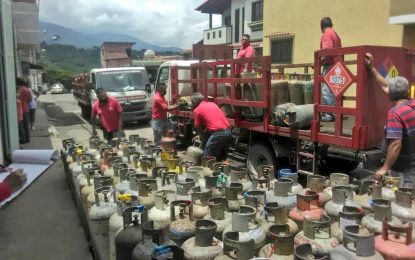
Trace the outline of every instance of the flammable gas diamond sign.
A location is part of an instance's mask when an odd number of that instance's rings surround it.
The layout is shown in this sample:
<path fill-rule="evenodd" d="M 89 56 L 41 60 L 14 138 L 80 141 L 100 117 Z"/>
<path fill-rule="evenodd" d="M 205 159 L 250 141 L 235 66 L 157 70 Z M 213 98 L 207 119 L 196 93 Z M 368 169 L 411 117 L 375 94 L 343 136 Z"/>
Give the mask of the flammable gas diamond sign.
<path fill-rule="evenodd" d="M 352 76 L 351 72 L 347 69 L 341 61 L 336 62 L 334 65 L 324 77 L 324 79 L 331 90 L 335 96 L 341 95 L 347 88 L 350 84 L 352 81 Z"/>

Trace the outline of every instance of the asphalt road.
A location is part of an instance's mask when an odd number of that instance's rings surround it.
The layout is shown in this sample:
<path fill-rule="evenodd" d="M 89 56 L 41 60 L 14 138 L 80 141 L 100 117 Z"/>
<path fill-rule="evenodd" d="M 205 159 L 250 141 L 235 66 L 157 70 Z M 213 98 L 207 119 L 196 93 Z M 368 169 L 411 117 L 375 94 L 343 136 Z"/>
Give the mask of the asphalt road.
<path fill-rule="evenodd" d="M 59 149 L 61 148 L 61 141 L 68 138 L 74 138 L 84 145 L 88 145 L 88 138 L 91 136 L 92 130 L 91 124 L 81 117 L 81 111 L 77 103 L 71 94 L 46 94 L 39 97 L 40 104 L 45 111 L 50 125 L 49 131 L 52 135 L 52 141 L 54 148 Z M 126 135 L 135 134 L 148 138 L 152 140 L 153 138 L 152 130 L 149 123 L 138 122 L 126 125 L 125 130 Z M 102 138 L 102 132 L 98 129 L 98 133 Z"/>

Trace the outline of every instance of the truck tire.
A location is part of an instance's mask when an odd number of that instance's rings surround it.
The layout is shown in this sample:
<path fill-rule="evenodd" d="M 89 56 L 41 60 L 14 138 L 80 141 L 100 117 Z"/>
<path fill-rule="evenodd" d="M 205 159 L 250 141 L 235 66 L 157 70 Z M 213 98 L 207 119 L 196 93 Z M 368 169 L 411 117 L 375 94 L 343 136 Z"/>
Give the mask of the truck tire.
<path fill-rule="evenodd" d="M 260 165 L 273 165 L 276 170 L 277 168 L 275 155 L 271 148 L 263 143 L 254 143 L 249 149 L 247 161 L 247 167 L 250 172 L 256 175 L 258 174 L 257 170 Z"/>

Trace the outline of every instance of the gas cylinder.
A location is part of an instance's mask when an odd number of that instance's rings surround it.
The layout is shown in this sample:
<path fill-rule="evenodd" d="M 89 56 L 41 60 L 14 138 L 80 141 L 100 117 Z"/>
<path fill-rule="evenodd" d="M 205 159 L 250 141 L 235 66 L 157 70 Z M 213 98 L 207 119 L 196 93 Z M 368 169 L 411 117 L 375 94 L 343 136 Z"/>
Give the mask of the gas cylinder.
<path fill-rule="evenodd" d="M 297 171 L 293 171 L 292 169 L 280 169 L 278 172 L 278 178 L 288 178 L 293 180 L 293 184 L 291 192 L 294 194 L 297 194 L 303 192 L 303 187 L 298 182 L 298 175 Z"/>
<path fill-rule="evenodd" d="M 344 206 L 351 206 L 356 207 L 362 210 L 358 204 L 354 202 L 353 197 L 353 191 L 351 187 L 350 186 L 346 186 L 338 185 L 340 186 L 335 186 L 331 188 L 332 195 L 332 199 L 327 202 L 324 207 L 324 208 L 327 213 L 331 218 L 334 221 L 338 220 L 339 214 L 342 210 Z"/>
<path fill-rule="evenodd" d="M 363 180 L 360 185 L 359 193 L 355 198 L 354 200 L 361 206 L 363 210 L 365 215 L 371 212 L 372 210 L 371 205 L 370 205 L 372 200 L 375 199 L 382 199 L 382 189 L 381 185 L 375 183 L 375 181 L 371 180 Z"/>
<path fill-rule="evenodd" d="M 172 241 L 170 240 L 169 235 L 169 226 L 161 227 L 156 227 L 154 221 L 146 221 L 142 226 L 142 231 L 143 237 L 141 241 L 137 244 L 133 250 L 131 258 L 133 260 L 152 260 L 151 256 L 155 248 L 160 248 L 161 246 L 172 245 L 177 245 Z"/>
<path fill-rule="evenodd" d="M 84 212 L 88 212 L 88 203 L 87 199 L 89 194 L 94 192 L 94 178 L 100 176 L 101 172 L 100 170 L 95 170 L 94 172 L 90 171 L 86 176 L 86 185 L 84 186 L 80 186 L 81 189 L 80 196 L 81 203 L 84 210 Z"/>
<path fill-rule="evenodd" d="M 129 188 L 123 192 L 125 193 L 123 194 L 131 194 L 137 196 L 139 195 L 139 189 L 138 182 L 143 179 L 147 179 L 148 178 L 146 173 L 142 172 L 138 173 L 130 174 L 128 178 L 129 184 Z M 148 205 L 144 205 L 148 208 L 150 208 L 146 206 Z M 145 204 L 140 203 L 143 205 Z"/>
<path fill-rule="evenodd" d="M 96 189 L 103 186 L 110 186 L 112 185 L 112 181 L 111 177 L 101 176 L 96 176 L 93 180 L 94 186 L 93 184 L 94 189 Z M 87 200 L 86 198 L 88 208 L 92 207 L 93 204 L 94 206 L 95 200 L 95 196 L 94 192 L 90 192 L 87 196 Z M 99 194 L 99 200 L 103 202 L 104 198 L 103 194 Z"/>
<path fill-rule="evenodd" d="M 138 206 L 126 208 L 123 213 L 123 227 L 115 236 L 115 244 L 116 260 L 128 260 L 132 259 L 132 253 L 136 245 L 141 241 L 143 237 L 142 232 L 142 224 L 148 221 L 148 212 L 146 208 L 142 205 L 138 205 Z"/>
<path fill-rule="evenodd" d="M 115 260 L 115 233 L 123 227 L 123 213 L 125 209 L 129 207 L 136 206 L 138 203 L 138 197 L 127 194 L 122 194 L 124 195 L 119 195 L 117 199 L 117 211 L 110 217 L 109 222 L 109 246 L 110 260 Z"/>
<path fill-rule="evenodd" d="M 168 167 L 168 171 L 177 172 L 175 173 L 180 173 L 180 169 L 179 166 L 181 159 L 181 158 L 174 156 L 176 157 L 171 158 L 166 161 L 166 166 Z"/>
<path fill-rule="evenodd" d="M 294 252 L 295 260 L 311 260 L 309 259 L 318 260 L 330 260 L 330 253 L 313 252 L 312 247 L 309 243 L 305 243 L 305 244 L 298 245 L 295 247 Z"/>
<path fill-rule="evenodd" d="M 191 191 L 194 186 L 195 188 L 195 180 L 190 178 L 186 178 L 183 180 L 177 180 L 176 185 L 176 199 L 179 200 L 191 200 Z"/>
<path fill-rule="evenodd" d="M 163 149 L 157 147 L 152 149 L 152 155 L 155 160 L 155 167 L 166 167 L 166 164 L 161 155 L 161 154 L 163 151 Z"/>
<path fill-rule="evenodd" d="M 359 225 L 363 216 L 363 211 L 359 208 L 352 206 L 344 206 L 341 212 L 339 212 L 339 219 L 335 221 L 331 224 L 331 233 L 332 237 L 336 238 L 339 242 L 343 242 L 343 231 L 345 226 L 350 225 Z"/>
<path fill-rule="evenodd" d="M 258 250 L 265 245 L 266 241 L 266 232 L 267 226 L 262 223 L 258 223 L 255 218 L 256 216 L 256 209 L 250 206 L 242 205 L 237 212 L 232 212 L 232 225 L 225 228 L 223 233 L 224 235 L 228 232 L 235 231 L 239 232 L 240 236 L 240 241 L 245 241 L 250 239 L 254 239 L 255 243 L 255 249 Z"/>
<path fill-rule="evenodd" d="M 191 200 L 176 200 L 171 202 L 170 207 L 170 238 L 179 245 L 180 245 L 186 240 L 194 235 L 195 231 L 195 223 L 193 219 L 193 206 Z"/>
<path fill-rule="evenodd" d="M 215 171 L 223 173 L 227 175 L 229 175 L 229 174 L 231 170 L 231 165 L 227 163 L 221 162 L 213 162 L 213 171 Z"/>
<path fill-rule="evenodd" d="M 75 185 L 77 177 L 79 174 L 83 174 L 83 169 L 82 164 L 85 162 L 95 162 L 94 158 L 95 157 L 89 154 L 83 153 L 84 154 L 77 155 L 76 158 L 76 166 L 72 167 L 71 174 L 72 180 Z"/>
<path fill-rule="evenodd" d="M 375 237 L 373 233 L 366 230 L 362 230 L 358 225 L 349 225 L 344 227 L 343 234 L 343 245 L 337 245 L 330 253 L 330 258 L 338 260 L 357 260 L 366 259 L 371 260 L 384 259 L 375 249 L 375 245 L 374 241 Z"/>
<path fill-rule="evenodd" d="M 93 160 L 89 160 L 87 161 L 83 161 L 81 164 L 82 172 L 75 177 L 73 174 L 74 179 L 73 180 L 74 184 L 74 188 L 76 193 L 79 198 L 81 190 L 81 186 L 83 187 L 88 184 L 87 183 L 86 175 L 91 173 L 92 172 L 98 171 L 100 169 L 99 164 L 95 163 L 97 162 Z"/>
<path fill-rule="evenodd" d="M 91 155 L 95 158 L 98 154 L 99 156 L 99 147 L 102 143 L 102 142 L 98 136 L 90 136 L 89 139 L 88 144 L 89 142 L 89 147 L 87 149 L 87 153 Z"/>
<path fill-rule="evenodd" d="M 225 196 L 228 201 L 229 211 L 237 211 L 240 207 L 240 206 L 244 204 L 244 196 L 243 198 L 242 193 L 243 185 L 240 183 L 231 183 L 230 182 L 229 187 L 225 187 Z"/>
<path fill-rule="evenodd" d="M 373 213 L 370 213 L 363 217 L 361 224 L 365 227 L 370 231 L 379 235 L 382 231 L 382 222 L 385 218 L 388 223 L 394 226 L 399 226 L 403 223 L 396 217 L 392 215 L 391 203 L 389 200 L 381 199 L 373 199 L 371 204 Z"/>
<path fill-rule="evenodd" d="M 195 180 L 195 185 L 201 187 L 201 188 L 205 188 L 206 186 L 205 177 L 203 173 L 203 167 L 199 166 L 190 166 L 186 171 L 186 178 L 191 178 Z M 209 175 L 208 177 L 210 177 Z"/>
<path fill-rule="evenodd" d="M 141 172 L 145 172 L 146 173 L 148 177 L 153 177 L 153 168 L 156 167 L 156 160 L 153 156 L 149 155 L 143 155 L 139 157 L 140 166 L 141 168 Z"/>
<path fill-rule="evenodd" d="M 146 206 L 146 208 L 151 209 L 154 205 L 155 203 L 154 192 L 157 191 L 157 183 L 156 179 L 150 178 L 147 178 L 143 179 L 138 179 L 137 182 L 138 191 L 139 201 L 140 204 Z"/>
<path fill-rule="evenodd" d="M 102 165 L 101 171 L 102 169 L 103 173 L 103 176 L 108 176 L 112 178 L 114 175 L 113 165 L 116 163 L 120 163 L 123 162 L 122 157 L 120 156 L 110 156 L 108 159 L 108 164 L 106 165 Z"/>
<path fill-rule="evenodd" d="M 189 146 L 186 151 L 186 158 L 194 163 L 194 165 L 201 165 L 201 158 L 203 154 L 203 150 L 201 148 L 194 145 L 190 146 Z"/>
<path fill-rule="evenodd" d="M 193 207 L 193 215 L 194 219 L 201 219 L 205 217 L 208 213 L 209 209 L 208 201 L 212 196 L 212 190 L 206 189 L 203 190 L 199 187 L 194 187 L 192 190 L 191 196 Z"/>
<path fill-rule="evenodd" d="M 182 247 L 185 253 L 185 258 L 188 260 L 208 260 L 212 259 L 217 256 L 222 252 L 222 247 L 216 244 L 213 244 L 213 238 L 217 228 L 217 224 L 211 220 L 199 219 L 197 221 L 196 219 L 195 237 L 190 238 L 183 243 L 181 247 Z"/>
<path fill-rule="evenodd" d="M 245 200 L 245 205 L 251 206 L 252 207 L 256 209 L 256 221 L 258 222 L 263 221 L 266 225 L 264 208 L 266 200 L 266 198 L 265 191 L 257 190 L 252 190 L 254 191 L 249 191 L 244 193 L 243 195 Z"/>
<path fill-rule="evenodd" d="M 270 203 L 266 203 L 264 208 L 265 212 L 265 220 L 269 222 L 269 226 L 273 224 L 287 224 L 289 227 L 290 233 L 294 235 L 298 233 L 299 229 L 297 224 L 291 219 L 288 218 L 287 208 L 283 206 L 281 206 L 276 202 L 268 202 Z"/>
<path fill-rule="evenodd" d="M 230 225 L 231 225 L 232 217 L 232 213 L 229 212 L 228 207 L 228 201 L 223 197 L 213 197 L 208 200 L 209 207 L 209 213 L 203 218 L 214 221 L 217 225 L 217 227 L 215 237 L 218 239 L 222 239 L 223 232 L 226 227 Z"/>
<path fill-rule="evenodd" d="M 258 256 L 274 260 L 293 260 L 294 258 L 293 254 L 294 248 L 294 235 L 290 231 L 290 227 L 286 224 L 274 224 L 268 227 L 267 236 L 271 239 L 271 243 L 267 244 L 263 247 L 261 249 Z"/>
<path fill-rule="evenodd" d="M 162 246 L 155 248 L 151 256 L 151 260 L 184 260 L 184 252 L 182 248 L 178 246 L 170 245 L 166 245 L 168 246 Z"/>
<path fill-rule="evenodd" d="M 162 171 L 161 174 L 162 175 L 160 189 L 165 190 L 172 190 L 176 192 L 177 189 L 176 184 L 177 178 L 177 174 L 174 172 Z"/>
<path fill-rule="evenodd" d="M 384 199 L 389 199 L 390 201 L 394 201 L 395 199 L 395 191 L 400 187 L 401 187 L 402 182 L 402 178 L 401 177 L 387 176 L 383 176 L 383 180 L 382 197 Z"/>
<path fill-rule="evenodd" d="M 113 165 L 113 173 L 114 173 L 113 177 L 113 181 L 114 185 L 117 185 L 120 181 L 120 170 L 123 169 L 127 169 L 129 167 L 128 164 L 116 161 Z"/>
<path fill-rule="evenodd" d="M 306 217 L 310 219 L 320 219 L 321 216 L 326 213 L 323 209 L 318 206 L 318 201 L 319 195 L 315 192 L 309 191 L 305 191 L 305 194 L 297 194 L 297 206 L 289 211 L 289 217 L 296 222 L 301 230 L 303 226 L 303 222 Z"/>
<path fill-rule="evenodd" d="M 117 184 L 115 188 L 117 192 L 121 193 L 119 194 L 124 194 L 130 187 L 129 175 L 131 174 L 135 174 L 137 173 L 135 169 L 133 168 L 121 168 L 123 169 L 119 169 L 120 180 L 118 184 Z"/>
<path fill-rule="evenodd" d="M 90 209 L 88 214 L 90 222 L 90 229 L 93 235 L 102 236 L 108 236 L 109 228 L 109 220 L 112 215 L 117 211 L 117 206 L 115 200 L 115 192 L 109 192 L 112 191 L 112 187 L 104 186 L 95 190 L 95 204 Z M 104 195 L 104 201 L 101 202 L 99 199 L 99 195 L 100 193 Z"/>
<path fill-rule="evenodd" d="M 325 215 L 321 215 L 320 219 L 310 219 L 306 217 L 304 218 L 303 231 L 301 231 L 295 236 L 294 241 L 295 245 L 301 245 L 299 244 L 309 243 L 312 247 L 314 252 L 329 253 L 335 246 L 339 244 L 339 242 L 336 238 L 332 238 L 330 234 L 331 234 L 330 230 L 331 220 L 329 216 Z"/>
<path fill-rule="evenodd" d="M 330 176 L 329 180 L 329 184 L 330 186 L 324 189 L 324 192 L 328 194 L 329 194 L 330 199 L 332 196 L 332 191 L 333 187 L 340 186 L 349 186 L 349 175 L 342 173 L 331 173 Z M 357 194 L 353 194 L 354 196 Z"/>
<path fill-rule="evenodd" d="M 68 147 L 68 155 L 70 156 L 67 156 L 68 169 L 71 171 L 77 165 L 76 161 L 76 157 L 84 153 L 84 149 L 82 145 L 76 143 Z"/>
<path fill-rule="evenodd" d="M 392 202 L 392 214 L 398 218 L 404 223 L 409 222 L 415 222 L 415 189 L 409 188 L 399 188 L 399 189 L 395 191 L 396 201 Z"/>
<path fill-rule="evenodd" d="M 230 260 L 234 259 L 243 260 L 249 260 L 256 256 L 255 242 L 254 239 L 241 239 L 241 233 L 236 231 L 231 231 L 223 234 L 223 252 L 218 256 L 213 259 L 216 260 Z"/>
<path fill-rule="evenodd" d="M 162 138 L 160 142 L 160 147 L 163 149 L 169 149 L 175 151 L 177 150 L 176 143 L 176 138 L 173 137 L 173 131 L 168 131 L 167 135 L 163 137 Z"/>
<path fill-rule="evenodd" d="M 223 185 L 221 185 L 223 184 L 218 182 L 220 174 L 222 173 L 215 171 L 212 174 L 212 176 L 205 176 L 205 185 L 206 189 L 211 189 L 212 191 L 212 197 L 223 197 L 225 194 L 225 190 L 224 185 L 226 185 L 226 181 L 224 182 L 225 184 Z"/>
<path fill-rule="evenodd" d="M 213 168 L 213 164 L 216 163 L 216 158 L 212 156 L 203 156 L 201 159 L 202 166 L 203 168 L 203 172 L 204 176 L 211 176 L 212 174 Z"/>
<path fill-rule="evenodd" d="M 383 221 L 382 234 L 375 237 L 375 249 L 387 260 L 411 260 L 415 259 L 415 243 L 411 243 L 411 240 L 413 228 L 413 224 L 411 223 L 408 225 L 399 227 L 391 225 L 385 221 Z"/>
<path fill-rule="evenodd" d="M 231 170 L 229 174 L 230 178 L 229 178 L 228 182 L 233 183 L 241 183 L 243 186 L 243 192 L 245 192 L 251 189 L 252 187 L 252 183 L 248 175 L 248 170 L 247 172 L 246 168 L 240 168 L 237 170 Z"/>
<path fill-rule="evenodd" d="M 159 190 L 154 192 L 155 204 L 155 206 L 149 210 L 149 220 L 153 221 L 154 223 L 154 227 L 157 228 L 163 228 L 169 225 L 170 223 L 170 203 L 175 200 L 175 192 L 172 190 Z"/>
<path fill-rule="evenodd" d="M 308 175 L 307 178 L 307 187 L 304 191 L 313 191 L 317 193 L 319 197 L 318 203 L 320 207 L 324 207 L 325 203 L 331 199 L 331 193 L 328 192 L 324 190 L 324 187 L 326 180 L 324 176 L 316 175 Z"/>
<path fill-rule="evenodd" d="M 296 205 L 296 199 L 297 195 L 292 192 L 293 184 L 293 180 L 289 178 L 279 178 L 281 179 L 275 181 L 274 183 L 273 190 L 267 191 L 266 194 L 267 202 L 276 202 L 281 206 L 287 207 L 289 210 L 294 208 Z"/>

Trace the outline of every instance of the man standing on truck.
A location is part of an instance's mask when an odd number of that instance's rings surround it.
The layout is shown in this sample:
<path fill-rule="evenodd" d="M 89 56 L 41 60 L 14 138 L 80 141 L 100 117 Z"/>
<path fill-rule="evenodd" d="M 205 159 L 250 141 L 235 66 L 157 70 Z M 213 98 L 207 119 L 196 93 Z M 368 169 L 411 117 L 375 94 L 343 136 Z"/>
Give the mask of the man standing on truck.
<path fill-rule="evenodd" d="M 170 125 L 167 117 L 167 113 L 177 108 L 179 105 L 168 105 L 166 100 L 164 96 L 167 94 L 166 88 L 166 84 L 161 82 L 157 86 L 156 92 L 153 98 L 152 109 L 152 126 L 154 138 L 154 143 L 156 147 L 160 146 L 160 142 L 162 138 L 166 133 Z"/>
<path fill-rule="evenodd" d="M 194 126 L 198 134 L 202 133 L 202 129 L 204 128 L 204 136 L 203 140 L 207 142 L 204 148 L 203 156 L 214 156 L 219 161 L 226 160 L 228 151 L 231 141 L 231 132 L 229 128 L 229 122 L 222 111 L 216 103 L 205 100 L 205 98 L 200 92 L 195 92 L 191 97 L 192 104 L 194 109 Z"/>
<path fill-rule="evenodd" d="M 409 85 L 407 79 L 399 76 L 391 79 L 389 83 L 383 78 L 373 65 L 373 56 L 368 52 L 365 58 L 366 64 L 369 70 L 374 77 L 377 84 L 389 95 L 390 99 L 394 102 L 394 106 L 389 110 L 385 128 L 387 149 L 385 162 L 381 168 L 376 171 L 375 176 L 381 177 L 390 172 L 392 176 L 399 176 L 403 177 L 403 187 L 415 188 L 415 100 L 409 98 Z"/>
<path fill-rule="evenodd" d="M 91 114 L 92 134 L 97 135 L 95 124 L 96 116 L 99 117 L 103 132 L 103 137 L 109 142 L 114 138 L 117 131 L 122 131 L 122 119 L 121 115 L 122 111 L 122 108 L 119 102 L 116 98 L 108 96 L 106 92 L 103 88 L 97 88 L 96 92 L 98 99 L 93 105 Z"/>
<path fill-rule="evenodd" d="M 254 48 L 251 46 L 250 41 L 250 35 L 246 34 L 244 34 L 241 39 L 241 46 L 238 52 L 237 57 L 238 59 L 245 58 L 249 58 L 254 56 L 255 52 Z M 241 63 L 240 66 L 240 75 L 245 74 L 249 72 L 252 72 L 252 64 L 250 63 Z"/>
<path fill-rule="evenodd" d="M 322 33 L 320 43 L 320 49 L 341 48 L 341 40 L 338 34 L 333 30 L 333 26 L 332 21 L 330 17 L 325 17 L 321 19 L 320 25 Z M 334 106 L 336 103 L 335 97 L 330 88 L 325 83 L 322 83 L 321 89 L 323 97 L 323 105 Z M 327 56 L 322 58 L 323 68 L 322 76 L 324 77 L 329 71 L 335 62 L 336 63 L 340 57 Z M 329 122 L 334 121 L 334 115 L 330 113 L 324 113 L 322 116 L 321 121 L 325 122 Z"/>

